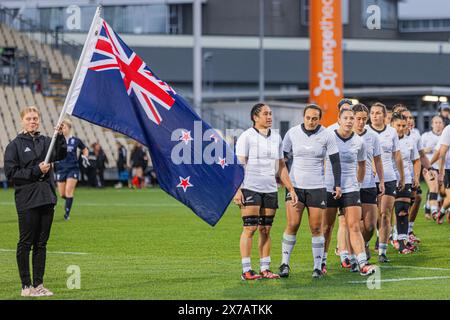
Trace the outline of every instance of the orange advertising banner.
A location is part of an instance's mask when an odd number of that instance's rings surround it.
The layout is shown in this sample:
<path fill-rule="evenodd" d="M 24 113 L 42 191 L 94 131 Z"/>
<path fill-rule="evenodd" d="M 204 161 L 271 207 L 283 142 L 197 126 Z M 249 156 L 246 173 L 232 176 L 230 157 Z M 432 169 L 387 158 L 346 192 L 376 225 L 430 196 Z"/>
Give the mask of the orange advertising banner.
<path fill-rule="evenodd" d="M 343 69 L 342 46 L 342 33 L 341 0 L 310 0 L 310 58 L 309 79 L 310 102 L 317 104 L 324 110 L 324 115 L 322 121 L 323 126 L 327 126 L 336 122 L 338 115 L 337 105 L 339 101 L 343 96 Z"/>

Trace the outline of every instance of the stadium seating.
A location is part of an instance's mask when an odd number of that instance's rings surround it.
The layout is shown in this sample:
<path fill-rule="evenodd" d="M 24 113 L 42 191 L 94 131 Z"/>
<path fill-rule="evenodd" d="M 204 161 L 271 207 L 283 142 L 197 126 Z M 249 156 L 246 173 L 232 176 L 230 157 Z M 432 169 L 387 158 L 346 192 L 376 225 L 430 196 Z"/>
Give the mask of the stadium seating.
<path fill-rule="evenodd" d="M 75 66 L 76 64 L 74 59 L 68 55 L 63 55 L 61 51 L 53 48 L 46 44 L 43 44 L 5 25 L 0 23 L 0 46 L 15 47 L 19 49 L 19 54 L 24 54 L 36 59 L 41 60 L 47 63 L 50 69 L 51 74 L 61 76 L 61 79 L 66 80 L 70 80 L 75 70 Z"/>
<path fill-rule="evenodd" d="M 33 105 L 37 106 L 41 112 L 41 123 L 40 130 L 42 134 L 52 135 L 54 126 L 56 124 L 63 106 L 56 107 L 53 98 L 45 97 L 40 93 L 33 93 L 29 87 L 22 87 L 18 86 L 14 87 L 6 86 L 0 88 L 0 127 L 4 129 L 0 135 L 0 167 L 3 167 L 3 157 L 4 151 L 8 143 L 16 137 L 17 133 L 21 130 L 20 111 L 23 107 Z M 73 134 L 81 139 L 89 148 L 92 143 L 97 142 L 101 145 L 108 159 L 107 169 L 115 167 L 115 161 L 117 157 L 116 144 L 117 140 L 126 146 L 128 145 L 127 140 L 123 137 L 116 137 L 113 132 L 94 125 L 74 117 L 70 117 L 73 124 Z"/>

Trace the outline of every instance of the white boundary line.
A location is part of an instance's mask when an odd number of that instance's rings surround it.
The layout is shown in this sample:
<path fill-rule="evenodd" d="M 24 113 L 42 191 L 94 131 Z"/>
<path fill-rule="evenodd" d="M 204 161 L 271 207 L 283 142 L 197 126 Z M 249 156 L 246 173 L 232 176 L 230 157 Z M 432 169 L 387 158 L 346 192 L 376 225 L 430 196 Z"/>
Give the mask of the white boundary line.
<path fill-rule="evenodd" d="M 54 252 L 50 251 L 47 251 L 47 253 L 54 254 L 72 255 L 89 255 L 89 253 L 77 252 L 60 252 L 58 251 Z M 0 247 L 0 252 L 16 252 L 16 250 L 10 249 L 1 249 Z"/>
<path fill-rule="evenodd" d="M 450 271 L 450 268 L 442 268 L 426 267 L 408 266 L 381 266 L 381 268 L 401 269 L 402 268 L 414 269 L 423 270 L 440 271 Z"/>
<path fill-rule="evenodd" d="M 141 203 L 143 204 L 135 203 L 96 203 L 82 202 L 78 202 L 77 201 L 76 206 L 82 206 L 103 207 L 163 207 L 161 206 L 170 207 L 182 207 L 184 206 L 180 203 L 181 204 L 173 203 Z M 8 206 L 12 206 L 16 204 L 13 202 L 0 202 L 0 205 Z"/>
<path fill-rule="evenodd" d="M 379 281 L 380 282 L 392 282 L 411 281 L 431 280 L 450 279 L 450 276 L 436 276 L 434 277 L 425 277 L 407 278 L 387 279 L 378 280 L 374 280 L 375 283 Z M 361 281 L 350 281 L 347 283 L 354 284 L 366 284 L 367 282 L 367 280 L 363 280 Z"/>

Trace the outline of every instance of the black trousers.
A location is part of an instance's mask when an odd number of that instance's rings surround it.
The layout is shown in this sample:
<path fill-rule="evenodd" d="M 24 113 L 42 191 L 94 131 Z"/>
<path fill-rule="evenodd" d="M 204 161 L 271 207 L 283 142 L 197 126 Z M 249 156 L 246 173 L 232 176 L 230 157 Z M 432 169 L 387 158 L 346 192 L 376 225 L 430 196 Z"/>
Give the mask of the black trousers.
<path fill-rule="evenodd" d="M 45 270 L 46 256 L 46 247 L 49 237 L 54 214 L 54 205 L 47 205 L 30 209 L 18 213 L 19 229 L 19 241 L 17 247 L 17 255 L 16 255 L 20 278 L 22 283 L 22 287 L 31 285 L 29 257 L 31 247 L 33 250 L 32 260 L 33 274 L 33 286 L 35 287 L 43 283 L 43 279 Z"/>

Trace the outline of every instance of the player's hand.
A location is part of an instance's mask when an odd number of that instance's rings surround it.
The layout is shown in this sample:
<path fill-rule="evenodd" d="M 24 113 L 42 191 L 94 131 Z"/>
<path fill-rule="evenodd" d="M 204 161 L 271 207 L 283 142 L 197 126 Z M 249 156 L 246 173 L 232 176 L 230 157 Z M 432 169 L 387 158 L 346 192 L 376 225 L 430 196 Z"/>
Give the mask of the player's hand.
<path fill-rule="evenodd" d="M 49 162 L 47 165 L 45 162 L 41 162 L 39 165 L 39 167 L 40 171 L 44 174 L 48 173 L 49 169 L 50 171 L 50 166 Z"/>
<path fill-rule="evenodd" d="M 443 184 L 444 180 L 444 174 L 443 173 L 439 173 L 438 176 L 438 180 L 440 184 Z"/>
<path fill-rule="evenodd" d="M 404 179 L 402 180 L 400 180 L 398 185 L 398 189 L 399 191 L 403 191 L 405 187 L 405 184 Z"/>
<path fill-rule="evenodd" d="M 244 196 L 240 188 L 236 193 L 234 198 L 233 200 L 235 204 L 239 206 L 239 207 L 244 206 Z"/>
<path fill-rule="evenodd" d="M 420 183 L 418 179 L 414 178 L 412 183 L 412 187 L 415 188 L 421 185 L 420 184 Z"/>
<path fill-rule="evenodd" d="M 298 197 L 294 189 L 290 190 L 289 189 L 289 193 L 291 194 L 291 202 L 292 206 L 297 207 L 298 203 Z"/>
<path fill-rule="evenodd" d="M 89 168 L 87 167 L 91 166 L 89 159 L 87 157 L 83 155 L 81 155 L 82 159 L 82 166 L 85 168 Z"/>
<path fill-rule="evenodd" d="M 384 182 L 381 182 L 380 180 L 379 185 L 379 192 L 380 192 L 378 196 L 383 196 L 385 193 L 385 187 Z"/>
<path fill-rule="evenodd" d="M 335 200 L 340 199 L 342 195 L 342 191 L 341 187 L 335 187 L 335 191 L 333 192 L 332 193 L 333 197 Z"/>
<path fill-rule="evenodd" d="M 56 129 L 54 130 L 58 132 L 58 134 L 63 134 L 62 129 L 64 125 L 64 123 L 61 123 L 53 129 Z"/>

